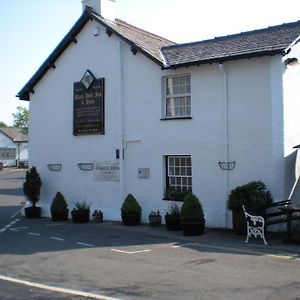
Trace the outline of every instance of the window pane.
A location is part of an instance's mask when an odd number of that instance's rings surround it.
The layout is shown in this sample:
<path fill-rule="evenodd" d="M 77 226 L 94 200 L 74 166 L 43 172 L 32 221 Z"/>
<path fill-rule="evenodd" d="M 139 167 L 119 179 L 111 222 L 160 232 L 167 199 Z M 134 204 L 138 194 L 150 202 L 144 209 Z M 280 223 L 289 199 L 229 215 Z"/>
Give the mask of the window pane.
<path fill-rule="evenodd" d="M 189 75 L 187 76 L 186 77 L 186 82 L 189 86 L 191 82 L 191 76 Z"/>
<path fill-rule="evenodd" d="M 187 166 L 191 166 L 191 158 L 189 157 L 187 157 Z"/>
<path fill-rule="evenodd" d="M 170 166 L 174 166 L 175 162 L 175 159 L 172 157 L 170 157 L 169 160 L 169 164 Z"/>
<path fill-rule="evenodd" d="M 177 190 L 188 190 L 192 191 L 192 174 L 191 157 L 189 156 L 169 156 L 167 161 L 168 165 L 168 175 L 167 173 L 169 186 L 174 188 Z"/>
<path fill-rule="evenodd" d="M 191 176 L 192 175 L 192 171 L 190 167 L 187 167 L 186 170 L 186 175 Z"/>
<path fill-rule="evenodd" d="M 166 116 L 170 117 L 191 116 L 191 96 L 189 95 L 191 91 L 191 80 L 190 75 L 185 75 L 183 76 L 178 76 L 166 78 L 166 100 L 165 98 L 166 104 Z M 180 95 L 188 95 L 183 97 Z M 173 95 L 175 97 L 169 97 Z"/>

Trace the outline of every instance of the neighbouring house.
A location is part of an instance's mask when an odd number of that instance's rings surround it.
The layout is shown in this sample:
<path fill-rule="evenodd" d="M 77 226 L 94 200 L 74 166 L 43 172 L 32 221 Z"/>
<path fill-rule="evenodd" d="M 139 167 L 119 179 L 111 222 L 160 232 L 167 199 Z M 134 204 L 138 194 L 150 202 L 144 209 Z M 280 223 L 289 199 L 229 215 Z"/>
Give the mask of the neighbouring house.
<path fill-rule="evenodd" d="M 0 127 L 0 161 L 5 167 L 18 166 L 23 166 L 27 164 L 28 160 L 28 128 L 6 127 Z"/>
<path fill-rule="evenodd" d="M 299 112 L 300 76 L 300 21 L 193 43 L 178 44 L 114 18 L 113 7 L 118 1 L 106 0 L 83 0 L 83 14 L 64 38 L 20 91 L 17 96 L 22 100 L 30 101 L 30 129 L 29 134 L 30 164 L 37 167 L 43 181 L 40 205 L 44 214 L 49 216 L 49 207 L 56 192 L 60 191 L 67 197 L 70 207 L 76 201 L 85 199 L 92 204 L 92 209 L 97 208 L 104 211 L 104 217 L 109 220 L 120 220 L 120 209 L 126 194 L 131 193 L 139 200 L 143 210 L 143 221 L 147 220 L 148 213 L 153 209 L 163 212 L 171 202 L 166 199 L 166 189 L 191 190 L 200 198 L 204 208 L 207 227 L 231 227 L 231 213 L 225 208 L 230 189 L 253 180 L 263 180 L 271 191 L 275 200 L 286 199 L 293 187 L 296 179 L 289 175 L 295 168 L 290 157 L 295 154 L 293 146 L 299 144 L 300 134 Z"/>

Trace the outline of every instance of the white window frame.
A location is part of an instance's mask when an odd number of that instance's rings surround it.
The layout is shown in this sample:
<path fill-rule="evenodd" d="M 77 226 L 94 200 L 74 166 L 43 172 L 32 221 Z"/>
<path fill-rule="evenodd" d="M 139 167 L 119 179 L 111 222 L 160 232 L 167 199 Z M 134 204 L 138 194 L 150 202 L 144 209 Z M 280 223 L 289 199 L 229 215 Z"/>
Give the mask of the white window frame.
<path fill-rule="evenodd" d="M 168 155 L 167 158 L 167 182 L 168 188 L 174 188 L 175 190 L 182 191 L 186 190 L 191 191 L 192 191 L 192 160 L 191 155 Z M 182 164 L 185 162 L 187 164 Z M 187 163 L 190 162 L 190 164 Z"/>
<path fill-rule="evenodd" d="M 187 118 L 191 117 L 191 74 L 179 74 L 177 75 L 168 76 L 164 77 L 164 91 L 163 96 L 164 118 L 168 119 L 169 118 Z M 184 84 L 180 83 L 170 88 L 168 86 L 168 80 L 174 81 L 175 77 L 179 82 L 184 78 Z M 180 90 L 181 88 L 185 91 L 180 92 L 180 91 L 175 92 L 176 86 Z M 168 102 L 172 102 L 172 105 L 168 105 Z M 189 83 L 187 83 L 187 78 L 188 80 Z"/>

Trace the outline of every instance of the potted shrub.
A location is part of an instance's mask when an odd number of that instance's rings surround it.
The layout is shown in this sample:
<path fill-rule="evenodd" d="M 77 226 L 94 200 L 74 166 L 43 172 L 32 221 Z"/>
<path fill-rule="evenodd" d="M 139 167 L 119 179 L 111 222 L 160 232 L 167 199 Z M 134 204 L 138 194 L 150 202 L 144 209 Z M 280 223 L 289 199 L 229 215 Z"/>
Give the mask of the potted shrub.
<path fill-rule="evenodd" d="M 265 209 L 271 205 L 273 201 L 271 193 L 266 189 L 266 185 L 261 181 L 252 181 L 244 185 L 239 186 L 232 190 L 231 191 L 227 202 L 227 206 L 232 212 L 232 219 L 233 229 L 235 233 L 240 234 L 246 234 L 246 222 L 242 207 L 244 204 L 248 211 L 256 215 L 261 215 L 265 213 Z"/>
<path fill-rule="evenodd" d="M 75 223 L 85 223 L 89 222 L 90 218 L 90 209 L 91 203 L 89 204 L 88 205 L 86 201 L 79 202 L 81 201 L 79 201 L 75 203 L 75 207 L 73 208 L 71 212 L 72 218 L 72 222 Z"/>
<path fill-rule="evenodd" d="M 177 231 L 181 230 L 180 213 L 180 211 L 178 205 L 174 202 L 170 204 L 167 211 L 165 215 L 165 221 L 167 230 L 173 231 Z"/>
<path fill-rule="evenodd" d="M 57 192 L 53 200 L 50 208 L 51 216 L 53 221 L 67 221 L 68 219 L 69 210 L 68 209 L 68 205 L 62 193 L 61 192 Z"/>
<path fill-rule="evenodd" d="M 141 222 L 141 217 L 142 211 L 141 207 L 135 198 L 132 194 L 128 194 L 122 205 L 121 210 L 121 216 L 123 224 L 123 225 L 127 226 L 134 225 L 139 225 Z"/>
<path fill-rule="evenodd" d="M 25 181 L 23 184 L 23 189 L 24 193 L 28 198 L 32 205 L 31 207 L 26 207 L 25 210 L 25 214 L 26 218 L 40 218 L 41 216 L 41 207 L 36 207 L 36 203 L 38 202 L 40 194 L 40 191 L 42 183 L 39 173 L 37 171 L 36 167 L 32 166 L 31 169 L 26 172 L 26 176 Z"/>
<path fill-rule="evenodd" d="M 183 233 L 185 235 L 200 235 L 204 234 L 205 228 L 205 221 L 203 209 L 201 204 L 197 196 L 190 192 L 185 196 L 183 204 L 181 208 L 180 215 L 181 224 Z"/>
<path fill-rule="evenodd" d="M 103 212 L 100 210 L 94 210 L 93 214 L 92 214 L 94 222 L 97 223 L 102 223 L 103 221 Z"/>
<path fill-rule="evenodd" d="M 161 226 L 161 217 L 160 212 L 158 209 L 157 211 L 151 210 L 151 211 L 148 217 L 150 227 L 156 227 Z"/>

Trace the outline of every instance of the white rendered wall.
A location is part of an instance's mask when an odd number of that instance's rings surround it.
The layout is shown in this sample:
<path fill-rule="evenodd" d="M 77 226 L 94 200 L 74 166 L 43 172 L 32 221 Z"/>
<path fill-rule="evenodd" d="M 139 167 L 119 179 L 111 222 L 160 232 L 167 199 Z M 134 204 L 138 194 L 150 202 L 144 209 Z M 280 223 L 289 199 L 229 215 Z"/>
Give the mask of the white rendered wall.
<path fill-rule="evenodd" d="M 30 143 L 30 163 L 37 166 L 43 181 L 41 200 L 44 208 L 43 214 L 49 215 L 48 208 L 56 192 L 60 191 L 66 196 L 70 208 L 74 207 L 74 202 L 85 200 L 92 203 L 92 209 L 101 208 L 107 218 L 115 219 L 119 218 L 119 208 L 121 204 L 119 193 L 119 182 L 94 181 L 94 172 L 85 172 L 78 169 L 77 163 L 100 161 L 110 161 L 115 159 L 115 151 L 118 147 L 118 118 L 116 110 L 118 103 L 116 87 L 117 67 L 116 63 L 118 54 L 117 49 L 118 38 L 113 37 L 109 38 L 103 28 L 99 36 L 95 37 L 93 27 L 96 23 L 90 22 L 77 37 L 78 43 L 70 46 L 56 63 L 56 69 L 49 71 L 46 76 L 35 88 L 35 94 L 31 96 L 30 109 L 31 114 L 29 135 Z M 79 81 L 88 68 L 97 78 L 105 77 L 105 135 L 73 136 L 73 82 Z M 63 169 L 59 172 L 50 171 L 46 165 L 52 163 L 61 163 Z M 39 145 L 45 145 L 42 151 Z"/>
<path fill-rule="evenodd" d="M 35 88 L 35 94 L 31 94 L 30 109 L 30 164 L 37 166 L 43 181 L 41 200 L 44 215 L 49 215 L 49 206 L 56 192 L 61 191 L 66 197 L 72 209 L 73 202 L 85 199 L 92 204 L 92 209 L 100 209 L 104 211 L 105 219 L 120 220 L 120 208 L 125 195 L 132 192 L 143 208 L 143 222 L 147 221 L 148 214 L 152 209 L 164 211 L 170 202 L 162 200 L 165 188 L 165 156 L 172 154 L 188 154 L 192 156 L 193 191 L 200 199 L 203 205 L 208 227 L 224 227 L 226 214 L 230 222 L 230 215 L 226 210 L 226 202 L 229 191 L 239 185 L 254 180 L 263 180 L 271 191 L 280 197 L 282 178 L 273 177 L 274 172 L 281 174 L 282 164 L 273 164 L 272 149 L 274 145 L 273 133 L 271 83 L 271 71 L 272 59 L 268 57 L 248 59 L 223 63 L 223 70 L 217 64 L 163 71 L 157 65 L 140 53 L 133 55 L 128 44 L 119 41 L 114 35 L 108 37 L 102 27 L 99 36 L 94 37 L 94 20 L 88 24 L 77 37 L 78 43 L 70 46 L 56 63 L 56 69 L 51 69 Z M 105 77 L 105 135 L 72 136 L 73 112 L 73 82 L 80 80 L 87 68 L 98 78 Z M 162 120 L 162 82 L 165 75 L 190 74 L 192 82 L 192 120 Z M 119 182 L 95 181 L 93 172 L 83 172 L 76 167 L 78 162 L 110 161 L 115 160 L 115 151 L 120 145 L 123 138 L 125 159 L 120 159 L 121 173 L 124 180 Z M 218 161 L 225 160 L 224 128 L 226 120 L 225 115 L 225 88 L 228 95 L 228 139 L 229 147 L 228 160 L 237 162 L 235 169 L 227 173 L 229 179 L 225 180 L 225 172 L 219 168 Z M 150 179 L 138 179 L 138 168 L 150 168 Z M 46 165 L 51 163 L 62 163 L 61 172 L 51 172 Z M 224 68 L 227 73 L 227 86 L 224 85 Z M 276 153 L 276 160 L 284 159 Z"/>
<path fill-rule="evenodd" d="M 296 149 L 293 149 L 293 147 L 300 144 L 300 124 L 299 120 L 300 104 L 299 98 L 300 92 L 300 84 L 299 86 L 300 78 L 300 45 L 298 42 L 292 49 L 287 56 L 284 57 L 284 61 L 288 58 L 297 58 L 298 62 L 291 63 L 286 65 L 284 71 L 283 79 L 284 111 L 284 156 L 286 159 L 285 169 L 286 187 L 285 193 L 286 197 L 290 196 L 294 199 L 298 197 L 292 193 L 295 188 L 295 185 L 299 178 L 299 172 L 295 172 L 295 169 L 300 168 L 299 159 L 294 159 L 297 155 Z M 299 191 L 299 187 L 295 190 Z M 298 165 L 294 164 L 298 163 Z"/>

